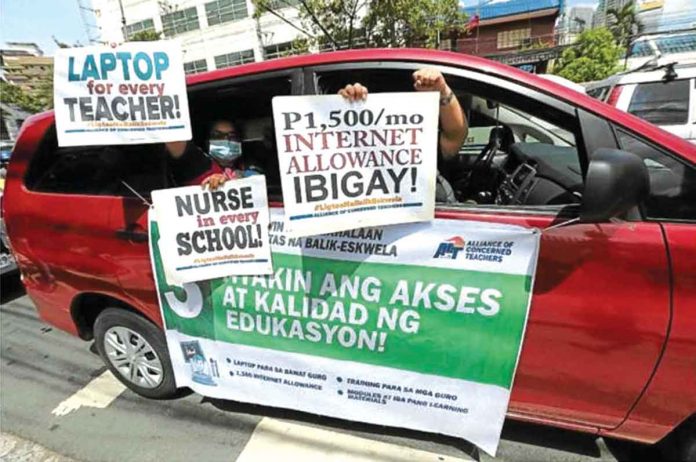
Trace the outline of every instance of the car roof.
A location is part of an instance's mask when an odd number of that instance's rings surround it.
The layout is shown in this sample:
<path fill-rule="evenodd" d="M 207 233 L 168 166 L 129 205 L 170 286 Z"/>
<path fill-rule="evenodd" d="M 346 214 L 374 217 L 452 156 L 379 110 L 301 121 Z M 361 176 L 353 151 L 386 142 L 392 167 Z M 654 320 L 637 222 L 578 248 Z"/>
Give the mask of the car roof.
<path fill-rule="evenodd" d="M 381 49 L 377 48 L 340 51 L 316 54 L 307 54 L 252 63 L 190 75 L 186 79 L 188 86 L 194 88 L 199 85 L 225 80 L 230 78 L 303 67 L 367 61 L 378 62 L 415 62 L 430 65 L 452 66 L 490 75 L 525 86 L 574 105 L 582 107 L 588 111 L 610 119 L 616 123 L 655 141 L 673 151 L 682 153 L 696 164 L 696 147 L 689 143 L 649 123 L 588 96 L 557 83 L 507 65 L 487 59 L 461 53 L 424 49 Z M 32 116 L 28 121 L 34 121 L 44 116 Z"/>
<path fill-rule="evenodd" d="M 665 74 L 665 66 L 657 69 L 634 70 L 615 74 L 603 80 L 599 81 L 590 82 L 586 84 L 586 88 L 591 89 L 608 86 L 613 86 L 619 84 L 654 82 L 662 81 Z M 671 61 L 671 55 L 660 61 L 659 64 L 663 66 L 672 62 L 674 63 L 674 69 L 679 79 L 692 78 L 696 77 L 696 54 L 690 53 L 690 59 L 686 61 L 681 60 Z"/>

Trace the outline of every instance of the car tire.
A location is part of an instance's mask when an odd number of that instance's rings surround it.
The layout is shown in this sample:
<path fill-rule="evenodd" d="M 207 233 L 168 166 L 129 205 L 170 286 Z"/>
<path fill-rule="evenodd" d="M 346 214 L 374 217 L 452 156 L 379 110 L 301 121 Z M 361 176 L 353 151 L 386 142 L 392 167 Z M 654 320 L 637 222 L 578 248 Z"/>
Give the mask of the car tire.
<path fill-rule="evenodd" d="M 158 327 L 148 320 L 132 312 L 118 308 L 107 308 L 99 314 L 94 325 L 94 334 L 96 347 L 103 361 L 114 376 L 130 389 L 142 396 L 154 399 L 163 399 L 175 397 L 177 393 L 174 376 L 164 334 Z"/>

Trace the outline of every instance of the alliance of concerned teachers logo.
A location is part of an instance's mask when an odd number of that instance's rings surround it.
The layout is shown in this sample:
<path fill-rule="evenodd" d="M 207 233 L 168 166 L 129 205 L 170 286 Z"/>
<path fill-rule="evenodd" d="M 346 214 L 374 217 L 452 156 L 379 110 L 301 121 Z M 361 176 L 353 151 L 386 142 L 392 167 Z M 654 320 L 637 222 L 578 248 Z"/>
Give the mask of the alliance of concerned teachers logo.
<path fill-rule="evenodd" d="M 466 242 L 463 238 L 458 236 L 454 236 L 439 244 L 438 248 L 433 257 L 434 258 L 452 259 L 456 259 L 459 252 L 465 248 Z"/>

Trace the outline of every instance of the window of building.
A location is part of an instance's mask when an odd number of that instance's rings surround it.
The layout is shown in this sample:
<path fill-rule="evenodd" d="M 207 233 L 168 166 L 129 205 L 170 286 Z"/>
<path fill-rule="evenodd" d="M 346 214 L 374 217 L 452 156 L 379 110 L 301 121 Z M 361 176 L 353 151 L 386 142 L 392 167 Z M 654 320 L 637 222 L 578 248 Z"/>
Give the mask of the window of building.
<path fill-rule="evenodd" d="M 248 15 L 246 0 L 218 0 L 204 4 L 208 23 L 211 26 L 246 18 Z"/>
<path fill-rule="evenodd" d="M 282 43 L 276 44 L 264 47 L 264 52 L 266 59 L 272 59 L 282 57 L 292 53 L 293 47 L 292 42 L 286 42 Z"/>
<path fill-rule="evenodd" d="M 191 74 L 208 71 L 207 64 L 205 59 L 200 59 L 202 60 L 197 60 L 184 63 L 184 69 L 186 74 Z"/>
<path fill-rule="evenodd" d="M 696 34 L 691 34 L 687 35 L 682 35 L 656 38 L 656 44 L 658 49 L 661 54 L 679 53 L 696 51 Z"/>
<path fill-rule="evenodd" d="M 518 29 L 506 31 L 498 32 L 497 37 L 497 49 L 512 48 L 519 47 L 523 42 L 525 40 L 531 38 L 531 28 L 525 28 L 523 29 Z"/>
<path fill-rule="evenodd" d="M 129 38 L 135 34 L 141 32 L 147 31 L 154 32 L 155 28 L 153 19 L 148 19 L 131 24 L 125 26 L 126 36 Z"/>
<path fill-rule="evenodd" d="M 267 3 L 269 3 L 269 8 L 272 9 L 277 9 L 287 7 L 293 7 L 297 6 L 300 2 L 300 0 L 271 0 Z"/>
<path fill-rule="evenodd" d="M 688 79 L 682 79 L 668 82 L 654 82 L 638 84 L 635 89 L 628 108 L 628 112 L 652 123 L 660 125 L 686 124 L 688 120 L 690 92 Z"/>
<path fill-rule="evenodd" d="M 645 211 L 648 218 L 656 219 L 696 221 L 696 167 L 688 165 L 653 146 L 637 136 L 618 128 L 617 135 L 621 148 L 642 158 L 648 170 L 650 183 L 650 191 L 649 196 L 644 205 Z"/>
<path fill-rule="evenodd" d="M 631 48 L 630 57 L 641 57 L 650 56 L 654 54 L 654 53 L 650 45 L 647 41 L 638 41 L 633 44 Z"/>
<path fill-rule="evenodd" d="M 228 53 L 229 54 L 220 55 L 215 57 L 215 65 L 216 69 L 219 69 L 247 63 L 254 62 L 254 55 L 253 50 L 244 50 L 244 51 Z"/>
<path fill-rule="evenodd" d="M 186 9 L 172 12 L 161 16 L 164 35 L 168 37 L 174 36 L 188 31 L 195 30 L 200 28 L 197 12 L 195 7 L 191 7 Z"/>

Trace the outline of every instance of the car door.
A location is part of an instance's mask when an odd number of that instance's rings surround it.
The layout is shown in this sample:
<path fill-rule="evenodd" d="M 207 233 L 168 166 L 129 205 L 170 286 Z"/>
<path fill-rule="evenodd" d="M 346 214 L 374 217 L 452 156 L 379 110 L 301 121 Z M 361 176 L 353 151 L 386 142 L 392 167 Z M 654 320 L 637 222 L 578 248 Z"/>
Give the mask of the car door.
<path fill-rule="evenodd" d="M 16 237 L 12 244 L 22 268 L 24 286 L 39 308 L 42 319 L 74 333 L 70 310 L 77 294 L 96 293 L 114 296 L 121 295 L 117 276 L 120 270 L 115 257 L 118 250 L 109 218 L 116 203 L 120 201 L 121 152 L 117 146 L 84 146 L 58 147 L 53 119 L 47 117 L 31 128 L 44 136 L 31 159 L 22 184 L 19 179 L 12 185 L 11 197 L 17 197 L 17 202 L 13 201 L 5 204 L 9 220 L 8 227 Z M 26 161 L 26 146 L 22 146 L 17 159 L 21 167 Z"/>
<path fill-rule="evenodd" d="M 438 204 L 435 217 L 451 220 L 472 220 L 514 224 L 543 230 L 536 278 L 526 334 L 512 392 L 509 413 L 520 418 L 590 429 L 615 427 L 621 423 L 637 400 L 654 370 L 664 343 L 669 320 L 669 274 L 665 243 L 659 224 L 640 220 L 595 224 L 560 224 L 578 215 L 578 206 L 562 204 L 477 205 L 460 204 Z M 559 125 L 558 132 L 572 132 L 578 157 L 575 168 L 585 173 L 590 153 L 600 147 L 617 147 L 608 122 L 532 89 L 491 76 L 464 69 L 441 67 L 451 87 L 462 103 L 474 127 L 491 125 L 489 115 L 469 112 L 476 100 L 505 103 L 508 109 L 546 121 L 546 127 Z M 371 91 L 404 91 L 411 87 L 410 74 L 417 68 L 428 64 L 366 62 L 316 67 L 314 83 L 316 92 L 332 93 L 345 84 L 363 80 Z M 456 180 L 461 175 L 446 171 L 472 164 L 469 160 L 461 158 L 450 164 L 439 163 L 440 173 Z M 470 154 L 466 146 L 461 152 Z"/>
<path fill-rule="evenodd" d="M 301 81 L 301 75 L 297 72 L 287 71 L 244 77 L 201 85 L 202 89 L 189 89 L 189 101 L 194 137 L 193 142 L 202 147 L 207 145 L 207 132 L 211 123 L 219 119 L 232 119 L 243 136 L 243 158 L 247 163 L 262 167 L 266 175 L 270 201 L 278 195 L 280 186 L 274 140 L 270 138 L 273 134 L 271 104 L 272 96 L 291 94 Z M 161 324 L 161 318 L 149 254 L 148 239 L 148 213 L 151 187 L 139 191 L 142 198 L 133 193 L 125 194 L 114 208 L 110 218 L 112 227 L 118 235 L 118 252 L 116 252 L 120 270 L 118 277 L 122 288 L 148 317 Z"/>

